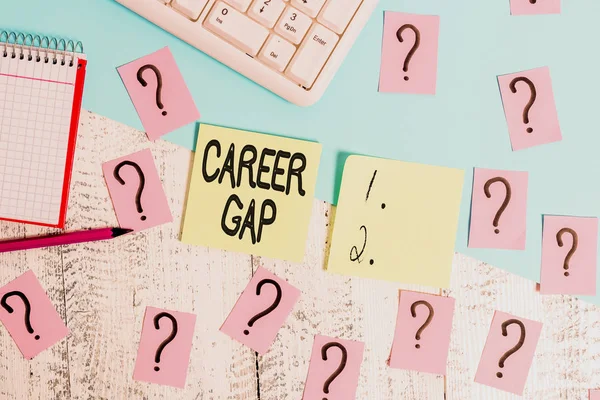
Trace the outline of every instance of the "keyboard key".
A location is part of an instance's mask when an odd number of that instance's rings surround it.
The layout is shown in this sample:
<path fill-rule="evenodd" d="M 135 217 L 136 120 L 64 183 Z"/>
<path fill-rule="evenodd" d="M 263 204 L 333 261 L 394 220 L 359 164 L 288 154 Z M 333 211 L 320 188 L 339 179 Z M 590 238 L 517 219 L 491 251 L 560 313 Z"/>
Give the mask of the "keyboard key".
<path fill-rule="evenodd" d="M 297 8 L 301 11 L 307 14 L 311 17 L 315 17 L 318 13 L 324 4 L 325 0 L 292 0 L 291 4 Z"/>
<path fill-rule="evenodd" d="M 285 3 L 281 0 L 255 0 L 248 12 L 250 16 L 262 24 L 270 28 L 274 26 L 278 18 L 279 18 L 285 7 Z"/>
<path fill-rule="evenodd" d="M 269 33 L 267 29 L 225 3 L 219 0 L 213 8 L 205 23 L 206 27 L 213 32 L 238 47 L 251 56 L 255 56 L 266 39 Z"/>
<path fill-rule="evenodd" d="M 282 72 L 288 64 L 296 49 L 296 47 L 287 41 L 277 35 L 272 34 L 259 55 L 259 59 L 278 71 Z"/>
<path fill-rule="evenodd" d="M 202 11 L 207 4 L 208 0 L 173 0 L 171 6 L 178 11 L 185 15 L 192 20 L 196 20 L 200 15 Z"/>
<path fill-rule="evenodd" d="M 299 44 L 310 26 L 312 22 L 311 18 L 296 9 L 292 7 L 288 7 L 279 21 L 275 28 L 275 31 L 288 40 L 295 44 Z"/>
<path fill-rule="evenodd" d="M 362 0 L 329 0 L 326 4 L 318 17 L 318 21 L 330 29 L 339 34 L 342 34 L 350 21 L 356 12 Z"/>
<path fill-rule="evenodd" d="M 228 0 L 228 4 L 229 3 L 240 11 L 245 13 L 252 0 Z"/>
<path fill-rule="evenodd" d="M 292 61 L 285 74 L 296 82 L 307 88 L 311 87 L 322 68 L 340 38 L 333 32 L 319 24 L 314 24 Z"/>

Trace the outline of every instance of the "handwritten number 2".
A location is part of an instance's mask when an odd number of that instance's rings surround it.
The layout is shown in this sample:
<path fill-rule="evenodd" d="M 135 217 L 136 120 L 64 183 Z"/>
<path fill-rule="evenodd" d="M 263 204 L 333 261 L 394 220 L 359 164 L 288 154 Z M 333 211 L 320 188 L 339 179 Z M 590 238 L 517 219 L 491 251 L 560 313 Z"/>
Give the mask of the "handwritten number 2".
<path fill-rule="evenodd" d="M 367 229 L 363 224 L 359 229 L 364 231 L 364 240 L 362 248 L 359 253 L 356 246 L 352 246 L 351 250 L 350 251 L 350 261 L 354 262 L 355 261 L 361 262 L 360 258 L 362 255 L 365 249 L 367 240 Z"/>

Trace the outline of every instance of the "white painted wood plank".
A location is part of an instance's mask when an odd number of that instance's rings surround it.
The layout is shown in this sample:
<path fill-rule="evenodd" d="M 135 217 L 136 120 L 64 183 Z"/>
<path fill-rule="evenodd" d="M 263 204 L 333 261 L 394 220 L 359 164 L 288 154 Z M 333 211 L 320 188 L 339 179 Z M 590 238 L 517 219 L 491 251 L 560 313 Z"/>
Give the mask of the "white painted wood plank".
<path fill-rule="evenodd" d="M 2 326 L 0 330 L 0 399 L 44 399 L 67 398 L 70 390 L 67 339 L 63 339 L 31 360 L 26 360 L 22 355 L 6 329 Z M 0 287 L 16 278 L 29 269 L 33 271 L 48 295 L 55 308 L 65 321 L 65 303 L 63 286 L 62 271 L 63 267 L 59 248 L 55 248 L 47 251 L 24 251 L 0 254 Z M 0 238 L 7 239 L 46 234 L 57 230 L 8 222 L 0 222 Z M 35 329 L 35 309 L 31 310 L 31 322 Z"/>
<path fill-rule="evenodd" d="M 70 342 L 69 354 L 71 363 L 79 367 L 71 369 L 72 398 L 91 398 L 124 399 L 128 398 L 209 399 L 256 399 L 256 372 L 254 353 L 231 340 L 218 330 L 251 275 L 250 256 L 185 245 L 178 240 L 191 160 L 191 152 L 161 141 L 151 144 L 143 133 L 102 118 L 84 112 L 74 171 L 68 229 L 74 230 L 92 227 L 116 226 L 116 220 L 102 174 L 100 163 L 145 148 L 151 148 L 174 218 L 174 222 L 111 241 L 76 245 L 64 250 L 65 275 L 68 315 L 74 334 Z M 188 376 L 185 390 L 134 381 L 132 377 L 146 305 L 197 314 L 197 320 Z"/>
<path fill-rule="evenodd" d="M 537 292 L 535 283 L 462 255 L 456 254 L 454 260 L 451 288 L 447 293 L 457 299 L 450 353 L 447 383 L 447 400 L 480 399 L 503 400 L 508 399 L 587 399 L 588 388 L 600 385 L 600 309 L 569 296 L 542 296 Z M 517 396 L 475 383 L 474 377 L 495 310 L 500 310 L 525 318 L 541 321 L 544 325 L 523 396 Z"/>

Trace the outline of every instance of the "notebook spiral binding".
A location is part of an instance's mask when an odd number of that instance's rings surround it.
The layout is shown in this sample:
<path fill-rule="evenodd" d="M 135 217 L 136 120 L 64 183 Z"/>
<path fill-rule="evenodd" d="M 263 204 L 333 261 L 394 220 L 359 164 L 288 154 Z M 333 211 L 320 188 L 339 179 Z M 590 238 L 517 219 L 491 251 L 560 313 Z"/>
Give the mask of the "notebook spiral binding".
<path fill-rule="evenodd" d="M 83 53 L 83 44 L 79 41 L 75 42 L 71 40 L 58 39 L 53 37 L 27 34 L 11 31 L 0 31 L 0 58 L 18 58 L 22 60 L 26 59 L 30 61 L 58 64 L 56 63 L 60 62 L 62 66 L 67 65 L 73 68 L 76 53 Z"/>

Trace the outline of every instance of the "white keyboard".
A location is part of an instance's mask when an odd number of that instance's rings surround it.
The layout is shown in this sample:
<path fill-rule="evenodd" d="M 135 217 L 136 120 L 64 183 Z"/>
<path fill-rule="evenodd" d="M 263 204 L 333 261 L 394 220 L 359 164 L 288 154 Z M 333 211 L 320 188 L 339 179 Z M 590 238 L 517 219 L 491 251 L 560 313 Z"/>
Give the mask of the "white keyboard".
<path fill-rule="evenodd" d="M 378 0 L 116 0 L 145 18 L 294 104 L 305 106 L 315 103 L 322 95 L 377 4 Z"/>

